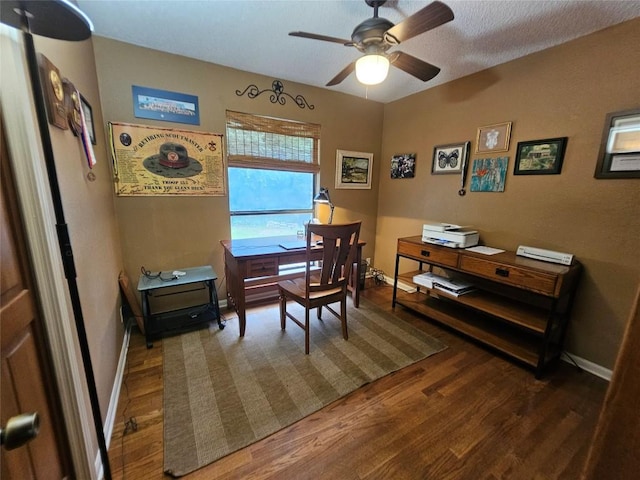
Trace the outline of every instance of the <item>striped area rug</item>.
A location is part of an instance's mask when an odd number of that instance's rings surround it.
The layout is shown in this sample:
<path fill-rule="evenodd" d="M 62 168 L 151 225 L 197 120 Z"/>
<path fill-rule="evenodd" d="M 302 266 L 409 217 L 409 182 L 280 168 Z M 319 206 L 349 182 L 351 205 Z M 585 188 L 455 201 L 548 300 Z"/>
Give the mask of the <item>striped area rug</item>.
<path fill-rule="evenodd" d="M 240 339 L 236 320 L 230 320 L 222 332 L 215 327 L 163 339 L 164 371 L 164 472 L 178 478 L 263 438 L 305 417 L 363 385 L 445 349 L 443 344 L 363 299 L 358 310 L 348 301 L 349 341 L 342 339 L 340 321 L 325 311 L 321 322 L 312 311 L 310 355 L 304 355 L 304 332 L 289 320 L 285 332 L 280 329 L 278 306 L 248 312 L 246 336 Z"/>

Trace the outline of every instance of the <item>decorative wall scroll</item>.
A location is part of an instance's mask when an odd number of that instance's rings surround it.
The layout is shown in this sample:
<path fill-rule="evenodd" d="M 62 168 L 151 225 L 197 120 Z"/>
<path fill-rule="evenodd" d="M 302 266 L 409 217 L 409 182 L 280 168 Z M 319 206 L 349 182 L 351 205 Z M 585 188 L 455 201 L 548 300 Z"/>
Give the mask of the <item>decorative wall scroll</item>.
<path fill-rule="evenodd" d="M 294 97 L 288 93 L 284 92 L 284 86 L 281 80 L 274 80 L 272 83 L 272 90 L 265 89 L 261 91 L 256 85 L 252 84 L 246 87 L 244 91 L 236 90 L 236 96 L 242 96 L 246 93 L 249 98 L 253 99 L 264 93 L 268 92 L 272 94 L 269 97 L 271 103 L 278 103 L 285 106 L 287 97 L 294 101 L 298 107 L 304 109 L 305 107 L 311 110 L 315 109 L 314 105 L 309 105 L 303 95 L 297 95 Z"/>
<path fill-rule="evenodd" d="M 132 90 L 134 113 L 135 117 L 171 122 L 200 125 L 199 114 L 198 96 L 137 86 L 133 85 Z"/>
<path fill-rule="evenodd" d="M 223 152 L 222 135 L 216 134 L 110 122 L 109 127 L 109 136 L 114 169 L 116 195 L 124 196 L 179 195 L 188 196 L 224 196 L 226 191 Z"/>

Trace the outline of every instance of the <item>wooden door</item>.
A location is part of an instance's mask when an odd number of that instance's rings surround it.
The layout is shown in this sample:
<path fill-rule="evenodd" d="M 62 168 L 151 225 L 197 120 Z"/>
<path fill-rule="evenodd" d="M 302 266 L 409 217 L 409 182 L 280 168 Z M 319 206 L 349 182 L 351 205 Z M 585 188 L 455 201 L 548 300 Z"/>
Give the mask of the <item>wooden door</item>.
<path fill-rule="evenodd" d="M 61 479 L 71 477 L 71 466 L 68 446 L 58 399 L 56 395 L 41 321 L 34 297 L 30 270 L 10 167 L 4 132 L 0 124 L 0 191 L 0 251 L 1 255 L 0 274 L 0 355 L 1 359 L 0 408 L 0 421 L 3 428 L 9 419 L 22 413 L 38 413 L 40 421 L 39 433 L 35 439 L 21 447 L 11 450 L 1 449 L 1 468 L 0 477 L 5 480 L 20 479 Z"/>

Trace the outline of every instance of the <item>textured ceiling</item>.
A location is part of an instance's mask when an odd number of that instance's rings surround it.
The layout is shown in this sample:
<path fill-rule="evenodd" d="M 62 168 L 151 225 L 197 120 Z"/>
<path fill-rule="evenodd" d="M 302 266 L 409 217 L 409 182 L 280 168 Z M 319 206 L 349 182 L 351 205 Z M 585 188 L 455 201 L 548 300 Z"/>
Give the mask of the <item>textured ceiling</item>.
<path fill-rule="evenodd" d="M 78 5 L 93 21 L 96 35 L 280 79 L 321 87 L 386 103 L 432 87 L 640 16 L 640 0 L 442 0 L 454 11 L 454 20 L 411 39 L 392 49 L 405 52 L 441 68 L 440 74 L 428 82 L 423 82 L 396 68 L 391 68 L 388 78 L 382 84 L 366 88 L 356 81 L 354 73 L 336 87 L 325 87 L 326 83 L 345 67 L 361 55 L 355 48 L 333 43 L 288 36 L 289 31 L 302 31 L 348 39 L 356 25 L 373 16 L 373 9 L 362 0 L 191 0 L 176 1 L 148 0 L 77 0 Z M 396 24 L 431 3 L 427 1 L 388 0 L 378 14 Z"/>

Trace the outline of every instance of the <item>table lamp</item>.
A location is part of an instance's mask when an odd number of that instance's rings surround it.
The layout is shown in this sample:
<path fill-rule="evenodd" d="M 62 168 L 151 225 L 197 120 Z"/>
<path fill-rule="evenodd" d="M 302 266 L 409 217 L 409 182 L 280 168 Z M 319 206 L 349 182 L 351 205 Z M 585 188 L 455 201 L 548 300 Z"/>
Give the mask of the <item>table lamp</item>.
<path fill-rule="evenodd" d="M 314 198 L 312 202 L 320 204 L 328 204 L 330 208 L 330 214 L 328 224 L 332 224 L 333 213 L 335 208 L 332 202 L 331 202 L 328 190 L 326 187 L 321 187 L 319 192 Z"/>

